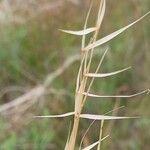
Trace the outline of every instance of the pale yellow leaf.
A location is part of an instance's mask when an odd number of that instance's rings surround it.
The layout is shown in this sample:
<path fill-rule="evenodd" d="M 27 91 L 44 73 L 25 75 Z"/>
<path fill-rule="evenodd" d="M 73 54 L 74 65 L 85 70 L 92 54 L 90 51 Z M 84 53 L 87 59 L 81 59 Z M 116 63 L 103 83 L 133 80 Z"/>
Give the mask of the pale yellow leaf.
<path fill-rule="evenodd" d="M 34 118 L 61 118 L 71 116 L 75 114 L 74 112 L 70 112 L 68 113 L 63 114 L 59 115 L 55 115 L 41 116 L 34 116 Z"/>
<path fill-rule="evenodd" d="M 80 117 L 81 118 L 93 120 L 113 120 L 126 119 L 135 118 L 139 118 L 137 117 L 127 117 L 113 116 L 102 115 L 88 114 L 81 114 Z"/>
<path fill-rule="evenodd" d="M 80 31 L 76 31 L 66 30 L 58 29 L 61 31 L 69 34 L 81 36 L 86 35 L 90 33 L 95 31 L 97 29 L 94 27 L 90 28 L 88 28 Z"/>
<path fill-rule="evenodd" d="M 83 149 L 81 150 L 90 150 L 95 147 L 95 146 L 99 144 L 100 141 L 98 141 L 90 145 Z M 105 140 L 109 135 L 105 136 L 105 137 L 101 139 L 101 141 Z"/>
<path fill-rule="evenodd" d="M 85 76 L 90 77 L 103 77 L 101 78 L 105 77 L 112 76 L 125 71 L 131 68 L 132 67 L 129 67 L 127 68 L 113 72 L 109 73 L 89 73 L 85 74 Z"/>
<path fill-rule="evenodd" d="M 117 98 L 115 97 L 128 98 L 133 97 L 143 94 L 147 93 L 148 95 L 150 90 L 148 89 L 146 90 L 145 90 L 141 92 L 135 94 L 129 95 L 98 95 L 84 92 L 82 94 L 90 97 L 101 98 Z"/>
<path fill-rule="evenodd" d="M 95 42 L 89 45 L 83 49 L 83 51 L 87 51 L 101 45 L 111 40 L 126 30 L 141 20 L 145 17 L 150 14 L 150 11 L 144 15 L 132 23 L 114 32 L 99 40 L 98 40 Z"/>

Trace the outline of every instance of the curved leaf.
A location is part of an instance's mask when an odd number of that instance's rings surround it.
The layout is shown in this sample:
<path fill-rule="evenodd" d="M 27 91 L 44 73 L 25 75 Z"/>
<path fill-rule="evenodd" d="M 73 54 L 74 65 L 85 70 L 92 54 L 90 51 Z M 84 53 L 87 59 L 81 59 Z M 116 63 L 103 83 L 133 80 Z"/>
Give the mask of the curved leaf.
<path fill-rule="evenodd" d="M 129 67 L 127 68 L 113 72 L 109 73 L 89 73 L 85 74 L 85 76 L 90 77 L 103 77 L 101 78 L 105 77 L 112 76 L 125 71 L 131 68 L 132 67 Z"/>
<path fill-rule="evenodd" d="M 83 51 L 87 51 L 101 45 L 111 40 L 126 30 L 141 20 L 145 17 L 150 14 L 150 11 L 144 15 L 132 23 L 114 32 L 99 40 L 98 40 L 95 42 L 89 45 L 83 49 Z"/>
<path fill-rule="evenodd" d="M 96 29 L 96 27 L 91 27 L 93 28 L 89 28 L 79 31 L 66 30 L 58 29 L 61 31 L 69 34 L 76 35 L 80 36 L 88 34 L 95 31 Z"/>

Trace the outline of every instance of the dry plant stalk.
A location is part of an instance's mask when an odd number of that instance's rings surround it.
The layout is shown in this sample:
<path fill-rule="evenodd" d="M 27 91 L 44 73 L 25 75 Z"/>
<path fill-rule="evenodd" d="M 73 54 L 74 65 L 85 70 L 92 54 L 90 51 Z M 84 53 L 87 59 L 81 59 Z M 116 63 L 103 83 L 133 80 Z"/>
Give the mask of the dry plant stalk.
<path fill-rule="evenodd" d="M 20 96 L 16 98 L 5 104 L 1 105 L 0 106 L 0 114 L 3 115 L 10 114 L 17 108 L 20 108 L 21 112 L 22 111 L 24 110 L 24 106 L 27 104 L 28 107 L 26 109 L 30 107 L 31 106 L 43 96 L 50 90 L 51 85 L 54 80 L 58 77 L 76 61 L 79 61 L 80 57 L 80 55 L 78 54 L 76 54 L 72 56 L 69 56 L 61 66 L 56 70 L 52 73 L 51 73 L 46 76 L 44 81 L 43 84 L 38 85 L 35 87 L 27 91 L 27 92 Z M 3 94 L 3 92 L 1 92 L 0 95 L 1 97 Z M 7 90 L 4 90 L 4 92 L 7 92 L 8 88 Z M 20 109 L 16 109 L 18 110 Z"/>
<path fill-rule="evenodd" d="M 106 6 L 106 0 L 101 0 L 100 3 L 97 17 L 96 24 L 94 27 L 87 28 L 88 19 L 92 8 L 92 1 L 85 21 L 84 28 L 84 29 L 80 31 L 62 30 L 60 31 L 62 31 L 69 34 L 80 36 L 82 36 L 81 55 L 81 61 L 76 84 L 75 105 L 74 110 L 75 111 L 60 115 L 42 116 L 35 116 L 38 117 L 65 117 L 73 115 L 74 117 L 74 121 L 71 133 L 69 137 L 68 138 L 65 148 L 65 150 L 73 150 L 75 149 L 76 141 L 79 125 L 80 119 L 84 118 L 85 119 L 97 120 L 101 121 L 99 137 L 98 141 L 83 149 L 85 150 L 89 150 L 96 146 L 97 144 L 97 150 L 100 150 L 101 145 L 101 141 L 107 138 L 109 136 L 107 136 L 103 138 L 102 135 L 103 125 L 105 120 L 127 119 L 128 118 L 137 118 L 135 117 L 128 117 L 110 116 L 106 115 L 86 114 L 82 114 L 82 110 L 86 101 L 87 97 L 102 98 L 123 97 L 132 97 L 140 95 L 145 93 L 149 93 L 149 89 L 143 91 L 132 95 L 98 95 L 90 93 L 91 88 L 95 78 L 103 78 L 115 75 L 123 72 L 129 69 L 130 69 L 130 67 L 116 71 L 109 73 L 98 73 L 106 54 L 108 50 L 108 49 L 105 50 L 96 69 L 94 73 L 90 73 L 90 69 L 92 64 L 93 56 L 96 47 L 100 46 L 108 42 L 129 28 L 149 14 L 150 14 L 150 12 L 149 12 L 132 23 L 108 35 L 98 40 L 97 39 L 98 34 L 105 14 Z M 89 42 L 87 46 L 86 43 L 86 35 L 92 33 L 93 33 L 92 37 L 91 37 Z"/>

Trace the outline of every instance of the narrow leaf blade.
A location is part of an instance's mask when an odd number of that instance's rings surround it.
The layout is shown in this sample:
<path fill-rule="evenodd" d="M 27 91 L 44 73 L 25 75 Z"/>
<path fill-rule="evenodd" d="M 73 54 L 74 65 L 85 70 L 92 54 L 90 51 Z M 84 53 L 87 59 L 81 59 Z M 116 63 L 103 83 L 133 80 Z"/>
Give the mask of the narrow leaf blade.
<path fill-rule="evenodd" d="M 99 144 L 100 141 L 98 139 L 98 141 L 88 146 L 81 150 L 90 150 L 95 147 L 95 146 Z M 101 141 L 105 140 L 108 136 L 109 138 L 109 135 L 105 136 L 105 137 L 101 139 Z"/>
<path fill-rule="evenodd" d="M 41 116 L 34 116 L 34 118 L 61 118 L 71 116 L 75 114 L 74 112 L 70 112 L 68 113 L 63 114 L 59 115 L 55 115 Z"/>
<path fill-rule="evenodd" d="M 93 120 L 115 120 L 126 119 L 135 118 L 139 118 L 137 117 L 127 117 L 113 116 L 102 115 L 88 114 L 81 114 L 80 117 L 81 118 Z"/>
<path fill-rule="evenodd" d="M 86 35 L 90 33 L 95 31 L 97 29 L 94 27 L 90 28 L 88 28 L 80 31 L 76 31 L 66 30 L 58 29 L 61 31 L 69 34 L 81 36 Z"/>
<path fill-rule="evenodd" d="M 129 67 L 127 68 L 113 72 L 109 73 L 98 73 L 100 74 L 96 73 L 89 73 L 85 74 L 85 76 L 90 77 L 100 77 L 101 78 L 115 75 L 125 71 L 131 68 L 132 67 Z"/>
<path fill-rule="evenodd" d="M 143 94 L 147 93 L 145 94 L 149 94 L 150 90 L 148 89 L 143 91 L 142 91 L 138 93 L 130 95 L 109 95 L 111 96 L 107 95 L 98 95 L 84 92 L 82 94 L 90 97 L 99 98 L 120 98 L 118 97 L 123 98 L 129 98 L 133 97 Z"/>
<path fill-rule="evenodd" d="M 114 32 L 110 34 L 99 40 L 98 40 L 95 42 L 89 45 L 83 49 L 83 51 L 87 51 L 101 45 L 111 40 L 126 30 L 141 20 L 145 17 L 150 14 L 150 11 L 144 15 L 132 23 Z"/>
<path fill-rule="evenodd" d="M 91 150 L 93 148 L 97 145 L 98 145 L 100 141 L 98 141 L 94 143 L 83 149 L 81 150 Z"/>

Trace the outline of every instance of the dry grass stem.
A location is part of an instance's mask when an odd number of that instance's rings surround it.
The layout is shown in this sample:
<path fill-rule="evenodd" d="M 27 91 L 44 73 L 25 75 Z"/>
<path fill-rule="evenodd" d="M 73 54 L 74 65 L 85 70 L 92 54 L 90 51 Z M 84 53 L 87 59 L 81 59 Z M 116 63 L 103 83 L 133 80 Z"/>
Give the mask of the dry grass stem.
<path fill-rule="evenodd" d="M 144 94 L 149 93 L 149 89 L 130 95 L 99 95 L 90 93 L 90 90 L 93 84 L 95 78 L 100 78 L 109 77 L 123 72 L 129 69 L 130 69 L 130 67 L 116 71 L 108 73 L 98 73 L 101 67 L 103 61 L 108 51 L 108 49 L 105 50 L 94 73 L 90 72 L 92 66 L 94 54 L 96 49 L 95 48 L 104 44 L 105 44 L 113 39 L 141 20 L 145 17 L 150 14 L 150 12 L 147 13 L 132 23 L 106 36 L 98 40 L 97 39 L 104 17 L 106 9 L 106 0 L 101 0 L 99 4 L 98 14 L 97 16 L 96 23 L 94 27 L 87 28 L 87 26 L 92 7 L 93 1 L 91 1 L 90 7 L 86 17 L 85 22 L 83 29 L 83 30 L 78 31 L 68 30 L 61 30 L 61 31 L 66 33 L 71 34 L 78 36 L 82 36 L 81 53 L 81 58 L 80 65 L 77 77 L 76 84 L 74 111 L 64 114 L 59 115 L 41 116 L 37 116 L 40 117 L 48 117 L 52 118 L 56 117 L 57 118 L 61 117 L 74 116 L 73 125 L 71 132 L 66 144 L 65 149 L 66 150 L 75 150 L 77 136 L 78 134 L 80 119 L 88 119 L 93 120 L 92 125 L 96 119 L 97 120 L 101 122 L 99 133 L 99 141 L 95 143 L 94 143 L 83 150 L 88 150 L 98 145 L 96 150 L 100 150 L 101 146 L 101 141 L 107 137 L 102 138 L 103 130 L 103 125 L 105 120 L 116 120 L 120 119 L 139 118 L 137 117 L 133 117 L 111 116 L 106 115 L 123 107 L 116 108 L 113 110 L 109 112 L 104 115 L 90 114 L 82 114 L 82 111 L 84 106 L 87 99 L 87 97 L 98 98 L 129 98 L 137 96 Z M 46 81 L 46 83 L 50 83 L 53 78 L 52 77 L 48 77 Z M 87 35 L 93 33 L 88 42 L 86 41 Z M 61 69 L 54 73 L 54 76 L 61 73 Z M 81 150 L 82 142 L 83 140 L 86 134 L 85 134 L 82 139 L 81 141 L 80 148 Z M 91 125 L 90 125 L 86 132 L 86 133 L 90 130 Z M 88 43 L 86 46 L 86 42 Z"/>

